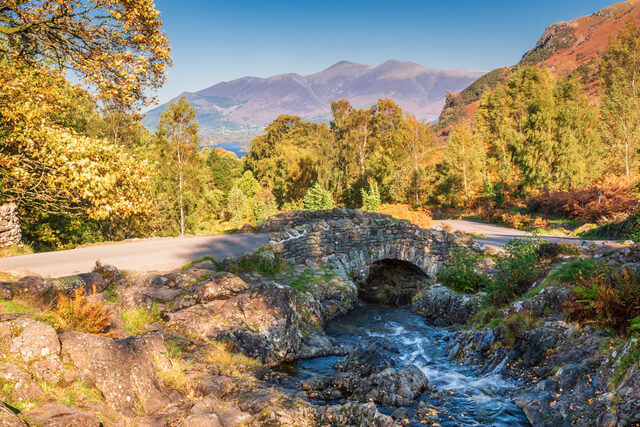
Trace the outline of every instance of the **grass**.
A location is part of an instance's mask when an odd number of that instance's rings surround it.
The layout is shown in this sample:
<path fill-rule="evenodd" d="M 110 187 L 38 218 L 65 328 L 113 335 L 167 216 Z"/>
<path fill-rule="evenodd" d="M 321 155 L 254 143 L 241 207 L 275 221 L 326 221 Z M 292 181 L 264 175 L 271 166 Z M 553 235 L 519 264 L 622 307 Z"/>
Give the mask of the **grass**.
<path fill-rule="evenodd" d="M 37 317 L 43 315 L 43 311 L 38 309 L 32 303 L 22 300 L 18 298 L 15 298 L 11 300 L 0 299 L 0 313 L 4 314 L 13 313 L 28 314 Z"/>
<path fill-rule="evenodd" d="M 613 385 L 617 387 L 617 386 L 624 378 L 628 370 L 633 366 L 638 363 L 638 360 L 640 360 L 640 339 L 636 338 L 631 349 L 631 350 L 621 357 L 615 369 L 614 374 L 611 381 Z"/>
<path fill-rule="evenodd" d="M 190 268 L 194 265 L 204 261 L 210 261 L 215 265 L 217 269 L 222 270 L 223 268 L 221 264 L 216 261 L 216 260 L 209 256 L 204 256 L 200 258 L 187 263 L 181 267 L 181 272 Z"/>
<path fill-rule="evenodd" d="M 122 318 L 125 324 L 125 331 L 134 336 L 139 335 L 143 332 L 143 327 L 161 320 L 161 314 L 156 303 L 154 301 L 152 308 L 148 309 L 145 307 L 137 307 L 125 310 L 122 311 Z"/>
<path fill-rule="evenodd" d="M 26 244 L 21 245 L 13 245 L 8 247 L 0 248 L 0 258 L 7 257 L 31 254 L 35 252 L 33 248 Z"/>
<path fill-rule="evenodd" d="M 202 360 L 208 362 L 218 365 L 228 369 L 232 376 L 238 376 L 247 370 L 262 365 L 257 360 L 243 355 L 234 351 L 232 343 L 230 343 L 219 341 L 209 341 L 207 350 L 202 357 Z"/>
<path fill-rule="evenodd" d="M 537 295 L 545 288 L 555 283 L 575 283 L 578 281 L 593 278 L 608 271 L 607 266 L 597 260 L 591 259 L 580 259 L 580 258 L 562 264 L 557 268 L 551 271 L 545 279 L 533 289 L 526 293 L 520 300 L 531 298 Z"/>
<path fill-rule="evenodd" d="M 324 266 L 321 270 L 305 269 L 299 274 L 297 276 L 293 270 L 289 273 L 289 278 L 288 285 L 297 291 L 306 291 L 311 286 L 322 284 L 339 277 L 333 270 L 332 266 Z M 317 274 L 321 271 L 320 275 Z"/>

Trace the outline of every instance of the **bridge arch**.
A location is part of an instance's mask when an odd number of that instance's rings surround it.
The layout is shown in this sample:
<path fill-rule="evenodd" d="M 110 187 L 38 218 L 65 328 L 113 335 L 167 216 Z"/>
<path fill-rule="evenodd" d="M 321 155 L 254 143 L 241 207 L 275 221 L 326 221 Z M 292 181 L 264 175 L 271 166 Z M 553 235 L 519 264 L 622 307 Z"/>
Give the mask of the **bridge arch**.
<path fill-rule="evenodd" d="M 418 269 L 427 279 L 434 280 L 437 273 L 446 262 L 451 247 L 459 244 L 454 235 L 445 231 L 424 229 L 404 220 L 399 220 L 387 215 L 346 209 L 335 209 L 315 212 L 301 211 L 288 212 L 269 218 L 266 223 L 260 226 L 265 230 L 280 230 L 272 233 L 268 248 L 281 258 L 292 264 L 303 264 L 320 266 L 330 265 L 339 273 L 352 277 L 357 284 L 365 284 L 369 278 L 372 266 L 376 266 L 380 263 L 401 262 L 409 271 L 413 268 Z"/>

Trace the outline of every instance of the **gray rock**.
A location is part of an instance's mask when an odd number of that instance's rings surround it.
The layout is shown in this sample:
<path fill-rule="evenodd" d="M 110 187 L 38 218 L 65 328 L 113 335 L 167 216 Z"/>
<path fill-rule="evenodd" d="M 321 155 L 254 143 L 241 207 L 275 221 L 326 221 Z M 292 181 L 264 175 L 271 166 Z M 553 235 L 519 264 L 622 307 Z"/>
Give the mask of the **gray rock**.
<path fill-rule="evenodd" d="M 428 385 L 428 380 L 422 371 L 414 365 L 409 365 L 401 369 L 388 368 L 363 380 L 361 384 L 354 392 L 354 396 L 363 401 L 372 400 L 383 404 L 387 406 L 409 406 L 412 402 Z"/>
<path fill-rule="evenodd" d="M 477 311 L 480 303 L 480 296 L 476 295 L 462 295 L 441 285 L 437 284 L 426 289 L 414 297 L 411 306 L 412 311 L 416 312 L 437 326 L 444 326 L 465 323 L 470 320 Z"/>

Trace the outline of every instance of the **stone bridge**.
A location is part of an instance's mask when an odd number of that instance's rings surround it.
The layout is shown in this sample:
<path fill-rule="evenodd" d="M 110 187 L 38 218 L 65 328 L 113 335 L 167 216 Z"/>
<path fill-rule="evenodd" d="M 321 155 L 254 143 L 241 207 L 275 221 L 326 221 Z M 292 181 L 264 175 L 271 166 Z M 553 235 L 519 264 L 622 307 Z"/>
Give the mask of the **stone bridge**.
<path fill-rule="evenodd" d="M 423 229 L 405 220 L 399 220 L 387 215 L 360 211 L 360 210 L 337 209 L 311 212 L 307 211 L 289 212 L 272 217 L 260 226 L 263 231 L 283 230 L 273 232 L 268 247 L 280 258 L 291 264 L 321 265 L 330 265 L 339 273 L 351 276 L 359 285 L 372 280 L 373 276 L 385 275 L 385 282 L 394 281 L 397 288 L 398 281 L 416 281 L 417 275 L 432 281 L 439 270 L 445 263 L 451 248 L 460 244 L 458 237 L 446 231 Z"/>

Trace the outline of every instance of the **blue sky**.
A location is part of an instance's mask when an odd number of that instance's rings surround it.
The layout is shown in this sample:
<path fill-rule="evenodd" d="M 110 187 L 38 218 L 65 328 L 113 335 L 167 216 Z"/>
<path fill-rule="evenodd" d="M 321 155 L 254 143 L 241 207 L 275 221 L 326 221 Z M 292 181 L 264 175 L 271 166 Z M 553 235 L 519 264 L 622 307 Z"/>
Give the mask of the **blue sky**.
<path fill-rule="evenodd" d="M 174 63 L 167 82 L 157 95 L 162 103 L 185 91 L 196 91 L 220 82 L 249 75 L 263 77 L 286 72 L 309 74 L 322 70 L 341 60 L 377 65 L 389 59 L 411 61 L 427 67 L 487 70 L 516 63 L 523 53 L 532 47 L 548 25 L 592 13 L 614 3 L 610 1 L 592 0 L 480 1 L 476 0 L 440 1 L 427 0 L 417 1 L 348 1 L 318 1 L 172 0 L 156 0 L 156 7 L 161 11 L 164 28 L 170 39 Z"/>

